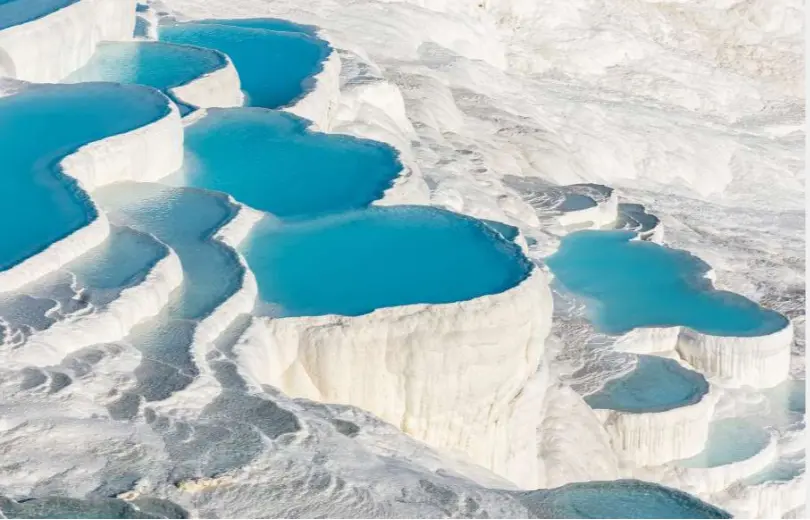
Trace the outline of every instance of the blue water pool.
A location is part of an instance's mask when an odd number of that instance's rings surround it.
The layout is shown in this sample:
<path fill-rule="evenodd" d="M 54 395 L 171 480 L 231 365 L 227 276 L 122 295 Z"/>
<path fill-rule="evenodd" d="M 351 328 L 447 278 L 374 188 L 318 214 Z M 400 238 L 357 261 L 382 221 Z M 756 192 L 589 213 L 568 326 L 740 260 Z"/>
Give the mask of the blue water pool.
<path fill-rule="evenodd" d="M 317 28 L 314 26 L 298 24 L 285 19 L 271 18 L 246 18 L 244 19 L 218 19 L 198 20 L 193 23 L 210 24 L 214 24 L 238 27 L 269 30 L 283 32 L 299 33 L 314 36 L 316 35 Z"/>
<path fill-rule="evenodd" d="M 0 207 L 0 269 L 6 269 L 39 252 L 52 243 L 86 225 L 95 218 L 95 212 L 87 196 L 72 179 L 62 175 L 58 167 L 59 160 L 85 144 L 141 127 L 164 116 L 170 110 L 166 99 L 156 91 L 142 87 L 96 83 L 92 84 L 35 87 L 16 95 L 0 98 L 0 162 L 3 166 L 3 173 L 0 177 L 0 193 L 11 194 Z"/>
<path fill-rule="evenodd" d="M 303 33 L 234 25 L 222 25 L 229 22 L 210 20 L 203 23 L 190 23 L 161 25 L 158 30 L 160 40 L 172 43 L 192 45 L 220 50 L 231 58 L 240 76 L 241 84 L 250 105 L 267 108 L 278 108 L 288 105 L 304 94 L 310 87 L 312 77 L 322 70 L 322 62 L 331 52 L 330 46 L 324 41 Z"/>
<path fill-rule="evenodd" d="M 0 30 L 35 20 L 77 2 L 79 0 L 0 0 Z"/>
<path fill-rule="evenodd" d="M 732 518 L 728 513 L 683 492 L 655 484 L 634 480 L 618 480 L 614 481 L 576 483 L 553 489 L 522 492 L 517 496 L 528 507 L 533 518 L 592 518 L 596 519 L 619 518 Z"/>
<path fill-rule="evenodd" d="M 95 81 L 104 81 L 146 85 L 164 91 L 187 83 L 205 74 L 222 68 L 227 62 L 225 56 L 214 50 L 184 45 L 177 45 L 158 42 L 104 42 L 99 44 L 89 63 L 69 76 L 65 81 L 69 83 Z"/>
<path fill-rule="evenodd" d="M 594 409 L 609 409 L 633 413 L 660 412 L 696 403 L 708 392 L 709 386 L 705 378 L 697 372 L 686 369 L 673 360 L 655 356 L 641 355 L 634 370 L 625 376 L 608 381 L 601 390 L 585 397 L 586 402 Z"/>
<path fill-rule="evenodd" d="M 729 292 L 714 290 L 703 276 L 709 267 L 698 258 L 685 252 L 642 241 L 630 241 L 636 234 L 626 231 L 596 231 L 586 230 L 573 233 L 563 239 L 559 250 L 545 260 L 559 282 L 567 290 L 585 299 L 588 304 L 589 318 L 602 332 L 620 334 L 637 327 L 656 327 L 684 325 L 703 333 L 721 336 L 754 336 L 772 333 L 786 326 L 788 320 L 779 313 L 766 309 L 743 297 Z"/>
<path fill-rule="evenodd" d="M 229 193 L 237 200 L 281 218 L 311 216 L 360 208 L 381 197 L 402 168 L 394 149 L 378 142 L 343 136 L 309 132 L 306 128 L 307 122 L 290 114 L 255 108 L 210 110 L 206 117 L 187 128 L 185 142 L 187 154 L 182 183 L 192 186 Z"/>
<path fill-rule="evenodd" d="M 522 255 L 518 247 L 476 220 L 435 208 L 414 206 L 400 206 L 365 210 L 310 221 L 281 225 L 269 223 L 254 234 L 244 250 L 249 265 L 257 277 L 261 297 L 265 302 L 280 308 L 280 315 L 289 316 L 335 314 L 360 315 L 382 307 L 420 303 L 442 303 L 465 300 L 488 294 L 498 293 L 516 285 L 528 275 L 532 265 Z"/>
<path fill-rule="evenodd" d="M 709 428 L 709 435 L 707 443 L 703 451 L 693 457 L 674 462 L 677 466 L 697 468 L 711 468 L 749 459 L 764 449 L 769 441 L 769 435 L 767 431 L 758 425 L 741 418 L 730 418 L 711 422 Z"/>

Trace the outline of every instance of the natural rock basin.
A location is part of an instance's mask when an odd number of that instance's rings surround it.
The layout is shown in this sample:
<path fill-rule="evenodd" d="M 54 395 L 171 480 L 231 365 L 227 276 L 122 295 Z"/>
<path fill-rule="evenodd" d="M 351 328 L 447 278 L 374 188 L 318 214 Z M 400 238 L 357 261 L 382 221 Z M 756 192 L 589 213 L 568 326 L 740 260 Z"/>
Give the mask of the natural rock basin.
<path fill-rule="evenodd" d="M 587 403 L 594 409 L 607 409 L 633 413 L 648 413 L 661 412 L 684 406 L 692 405 L 700 401 L 709 390 L 709 386 L 705 378 L 700 374 L 685 368 L 673 360 L 654 356 L 641 355 L 635 369 L 627 375 L 607 382 L 601 390 L 584 398 Z"/>
<path fill-rule="evenodd" d="M 693 255 L 647 242 L 632 240 L 636 233 L 625 231 L 585 231 L 574 232 L 563 239 L 559 250 L 546 260 L 561 286 L 588 301 L 590 320 L 605 333 L 621 334 L 638 327 L 685 326 L 702 333 L 718 336 L 761 336 L 784 329 L 788 323 L 785 317 L 737 294 L 713 289 L 704 275 L 710 267 Z"/>
<path fill-rule="evenodd" d="M 69 83 L 99 81 L 146 85 L 166 92 L 172 88 L 186 84 L 206 74 L 226 66 L 227 60 L 222 54 L 212 50 L 184 45 L 177 45 L 158 42 L 103 42 L 98 46 L 89 63 L 64 80 Z"/>
<path fill-rule="evenodd" d="M 709 426 L 709 434 L 707 444 L 702 452 L 691 458 L 678 461 L 674 464 L 682 467 L 697 468 L 711 468 L 729 464 L 751 458 L 767 446 L 770 438 L 768 432 L 758 425 L 740 418 L 731 418 L 711 422 Z"/>
<path fill-rule="evenodd" d="M 65 176 L 60 170 L 59 161 L 83 145 L 144 126 L 165 116 L 170 110 L 167 100 L 154 90 L 108 83 L 93 83 L 80 85 L 38 86 L 16 95 L 0 98 L 0 160 L 5 172 L 0 178 L 0 192 L 13 195 L 0 207 L 0 228 L 3 238 L 0 248 L 0 270 L 8 268 L 35 254 L 94 220 L 97 214 L 87 195 L 72 178 Z"/>
<path fill-rule="evenodd" d="M 245 26 L 249 23 L 245 20 L 237 25 L 227 20 L 208 20 L 203 22 L 163 25 L 159 27 L 159 39 L 166 42 L 199 46 L 221 51 L 231 58 L 239 74 L 243 90 L 247 95 L 249 105 L 267 108 L 278 108 L 288 105 L 305 93 L 308 88 L 310 79 L 321 70 L 323 60 L 331 53 L 331 47 L 324 41 L 304 33 L 277 30 L 281 26 L 269 25 L 273 29 L 262 28 L 262 24 L 257 21 L 255 26 Z"/>
<path fill-rule="evenodd" d="M 731 518 L 728 513 L 680 491 L 635 480 L 619 480 L 615 481 L 577 483 L 550 490 L 540 490 L 523 494 L 521 499 L 537 517 L 554 518 Z"/>
<path fill-rule="evenodd" d="M 501 292 L 516 285 L 528 275 L 532 267 L 516 246 L 476 220 L 436 208 L 415 206 L 396 206 L 375 208 L 293 224 L 267 223 L 253 235 L 244 248 L 246 258 L 257 279 L 260 295 L 265 302 L 277 308 L 278 316 L 297 316 L 333 314 L 358 315 L 383 307 L 421 303 L 448 303 Z"/>
<path fill-rule="evenodd" d="M 381 143 L 352 137 L 311 132 L 307 128 L 307 121 L 286 113 L 257 108 L 210 109 L 206 117 L 186 128 L 186 159 L 182 184 L 229 193 L 238 201 L 281 218 L 301 218 L 361 208 L 381 197 L 402 169 L 395 150 Z"/>

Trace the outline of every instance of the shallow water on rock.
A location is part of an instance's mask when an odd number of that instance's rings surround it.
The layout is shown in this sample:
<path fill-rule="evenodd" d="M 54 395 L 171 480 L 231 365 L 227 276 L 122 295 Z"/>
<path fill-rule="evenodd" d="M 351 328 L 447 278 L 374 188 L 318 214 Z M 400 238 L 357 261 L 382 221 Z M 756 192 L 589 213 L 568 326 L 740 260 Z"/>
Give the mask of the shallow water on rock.
<path fill-rule="evenodd" d="M 158 29 L 159 40 L 171 43 L 194 45 L 218 50 L 228 55 L 239 73 L 242 88 L 247 95 L 249 105 L 267 108 L 279 108 L 290 104 L 308 90 L 313 76 L 321 70 L 323 61 L 331 52 L 330 46 L 324 41 L 300 32 L 292 32 L 288 30 L 271 30 L 264 27 L 246 26 L 248 22 L 242 21 L 237 24 L 227 20 L 208 20 L 201 22 L 161 25 Z"/>
<path fill-rule="evenodd" d="M 687 326 L 702 333 L 721 336 L 756 336 L 772 333 L 788 325 L 785 317 L 737 294 L 713 289 L 703 276 L 710 267 L 698 258 L 686 252 L 632 239 L 636 234 L 626 231 L 595 231 L 587 230 L 573 233 L 564 238 L 558 251 L 545 260 L 559 283 L 567 290 L 585 299 L 589 308 L 589 318 L 603 332 L 614 334 L 625 333 L 637 327 Z"/>
<path fill-rule="evenodd" d="M 0 193 L 13 194 L 0 207 L 0 269 L 8 268 L 37 253 L 92 221 L 97 215 L 87 196 L 73 180 L 60 172 L 57 162 L 83 145 L 138 128 L 159 119 L 169 112 L 168 101 L 153 90 L 132 86 L 126 86 L 109 83 L 37 86 L 16 95 L 0 98 L 0 159 L 4 172 L 0 177 Z"/>
<path fill-rule="evenodd" d="M 706 446 L 702 452 L 693 457 L 674 462 L 677 466 L 697 468 L 711 468 L 749 459 L 766 447 L 770 438 L 768 432 L 758 425 L 741 418 L 731 418 L 711 422 L 709 426 L 709 435 Z"/>
<path fill-rule="evenodd" d="M 306 120 L 284 113 L 254 108 L 208 110 L 207 116 L 186 129 L 186 160 L 182 182 L 187 185 L 228 193 L 238 201 L 281 218 L 309 217 L 361 208 L 381 197 L 402 169 L 396 150 L 382 143 L 346 136 L 309 132 Z"/>
<path fill-rule="evenodd" d="M 634 480 L 618 480 L 614 481 L 577 483 L 553 489 L 521 493 L 521 501 L 525 503 L 536 518 L 705 518 L 731 518 L 729 514 L 722 510 L 680 491 L 650 483 Z"/>
<path fill-rule="evenodd" d="M 516 285 L 528 275 L 532 265 L 523 256 L 518 247 L 476 220 L 436 208 L 413 206 L 376 208 L 294 224 L 269 223 L 254 234 L 244 248 L 248 264 L 256 275 L 261 297 L 266 303 L 279 307 L 281 316 L 336 314 L 360 315 L 378 308 L 419 303 L 448 303 L 501 292 Z"/>
<path fill-rule="evenodd" d="M 226 63 L 225 57 L 220 53 L 207 49 L 183 45 L 177 45 L 159 42 L 102 42 L 97 48 L 91 59 L 86 65 L 69 76 L 65 81 L 69 83 L 96 81 L 104 81 L 145 85 L 164 91 L 187 83 L 201 76 L 223 67 Z"/>
<path fill-rule="evenodd" d="M 700 373 L 687 369 L 673 360 L 655 356 L 641 355 L 634 370 L 622 377 L 608 381 L 601 390 L 585 397 L 586 402 L 594 409 L 608 409 L 634 413 L 645 413 L 660 412 L 697 403 L 709 390 L 708 382 Z"/>

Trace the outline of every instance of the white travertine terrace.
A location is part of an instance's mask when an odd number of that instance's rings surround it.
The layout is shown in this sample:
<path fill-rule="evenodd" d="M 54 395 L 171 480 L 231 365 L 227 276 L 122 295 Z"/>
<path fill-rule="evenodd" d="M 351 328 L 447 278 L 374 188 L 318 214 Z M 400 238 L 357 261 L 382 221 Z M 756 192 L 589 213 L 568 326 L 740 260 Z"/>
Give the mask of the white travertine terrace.
<path fill-rule="evenodd" d="M 0 70 L 6 69 L 5 74 L 21 80 L 43 83 L 60 81 L 86 64 L 94 53 L 96 45 L 102 41 L 131 40 L 134 33 L 136 0 L 80 0 L 36 19 L 0 30 Z"/>
<path fill-rule="evenodd" d="M 122 134 L 114 135 L 88 144 L 59 161 L 63 173 L 77 180 L 80 187 L 88 192 L 110 183 L 129 180 L 147 182 L 159 179 L 179 169 L 183 160 L 183 131 L 178 110 L 175 105 L 165 98 L 169 110 L 163 117 L 149 124 Z M 97 209 L 97 217 L 86 226 L 49 246 L 39 253 L 0 273 L 0 292 L 12 291 L 62 266 L 103 242 L 109 234 L 109 225 L 105 216 Z"/>
<path fill-rule="evenodd" d="M 219 53 L 226 62 L 223 66 L 188 82 L 183 85 L 170 89 L 170 93 L 179 101 L 199 108 L 225 108 L 243 106 L 245 97 L 241 89 L 240 78 L 231 60 L 228 56 L 217 51 L 211 51 Z"/>
<path fill-rule="evenodd" d="M 535 268 L 527 279 L 512 289 L 462 302 L 435 305 L 425 304 L 383 308 L 358 317 L 326 316 L 275 319 L 256 317 L 234 349 L 242 372 L 254 381 L 275 386 L 289 395 L 362 407 L 428 444 L 465 454 L 473 461 L 525 487 L 534 487 L 538 473 L 524 467 L 536 463 L 536 428 L 529 428 L 530 440 L 514 438 L 516 410 L 521 409 L 519 397 L 539 366 L 551 320 L 551 295 L 543 272 Z"/>

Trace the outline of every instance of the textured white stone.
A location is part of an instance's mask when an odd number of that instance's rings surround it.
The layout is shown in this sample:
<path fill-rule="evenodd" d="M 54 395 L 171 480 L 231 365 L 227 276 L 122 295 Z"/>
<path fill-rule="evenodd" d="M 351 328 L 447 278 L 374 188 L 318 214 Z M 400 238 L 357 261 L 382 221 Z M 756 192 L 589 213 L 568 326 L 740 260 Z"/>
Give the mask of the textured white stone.
<path fill-rule="evenodd" d="M 134 32 L 136 0 L 79 0 L 47 15 L 25 23 L 0 30 L 0 69 L 7 69 L 5 73 L 22 80 L 37 82 L 58 82 L 87 63 L 94 52 L 97 44 L 102 41 L 131 40 Z"/>
<path fill-rule="evenodd" d="M 183 280 L 183 272 L 179 257 L 173 250 L 167 248 L 165 257 L 158 261 L 141 283 L 123 290 L 121 295 L 97 313 L 57 322 L 52 326 L 31 336 L 26 342 L 24 347 L 12 352 L 4 357 L 4 362 L 43 366 L 58 363 L 69 353 L 90 345 L 116 341 L 126 336 L 135 325 L 158 314 L 168 302 L 172 291 L 179 287 Z"/>
<path fill-rule="evenodd" d="M 244 99 L 239 76 L 230 58 L 220 52 L 226 63 L 220 68 L 194 79 L 183 85 L 173 88 L 169 91 L 177 100 L 196 107 L 205 108 L 222 107 L 224 108 L 242 106 Z"/>
<path fill-rule="evenodd" d="M 760 388 L 767 388 L 775 386 L 787 378 L 790 367 L 791 346 L 793 341 L 793 327 L 791 321 L 786 321 L 786 327 L 767 335 L 750 337 L 714 336 L 700 333 L 684 327 L 679 336 L 677 350 L 684 360 L 708 377 L 714 378 L 724 386 L 733 387 L 750 386 Z"/>
<path fill-rule="evenodd" d="M 424 304 L 385 308 L 358 317 L 328 316 L 274 319 L 256 317 L 234 349 L 241 372 L 251 380 L 278 387 L 287 394 L 326 402 L 351 404 L 368 410 L 413 436 L 439 448 L 465 454 L 467 458 L 521 485 L 532 488 L 537 481 L 535 431 L 531 430 L 531 442 L 515 442 L 510 423 L 522 407 L 519 397 L 539 366 L 550 324 L 552 301 L 545 274 L 536 268 L 525 281 L 505 292 L 456 303 L 429 305 Z M 521 457 L 524 468 L 514 468 Z"/>
<path fill-rule="evenodd" d="M 289 106 L 282 108 L 282 110 L 309 120 L 313 122 L 312 130 L 329 131 L 331 127 L 331 122 L 338 105 L 340 97 L 340 78 L 341 64 L 339 54 L 331 48 L 329 53 L 323 62 L 323 69 L 313 77 L 307 80 L 307 89 L 305 95 Z"/>

